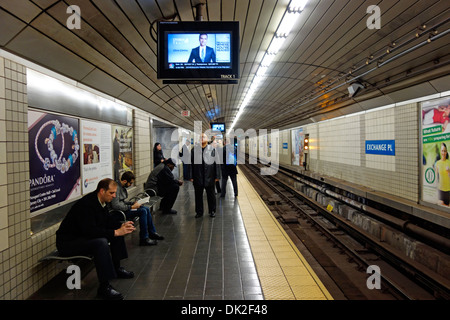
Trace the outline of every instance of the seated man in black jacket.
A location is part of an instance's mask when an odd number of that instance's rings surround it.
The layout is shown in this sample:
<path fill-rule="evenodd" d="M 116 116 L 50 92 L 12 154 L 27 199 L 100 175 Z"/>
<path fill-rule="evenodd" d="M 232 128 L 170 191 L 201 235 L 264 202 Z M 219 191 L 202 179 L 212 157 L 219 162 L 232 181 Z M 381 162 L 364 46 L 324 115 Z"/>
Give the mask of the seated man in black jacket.
<path fill-rule="evenodd" d="M 62 222 L 56 233 L 56 245 L 58 250 L 63 256 L 84 255 L 93 255 L 98 278 L 100 285 L 98 292 L 99 296 L 106 299 L 119 300 L 123 299 L 122 294 L 114 289 L 109 283 L 109 280 L 116 278 L 132 278 L 135 273 L 127 271 L 120 266 L 120 260 L 124 259 L 128 257 L 124 236 L 134 231 L 133 221 L 122 223 L 112 217 L 107 210 L 106 203 L 111 202 L 116 195 L 117 187 L 117 183 L 113 179 L 105 178 L 98 183 L 96 191 L 91 192 L 80 199 L 74 204 Z"/>
<path fill-rule="evenodd" d="M 161 164 L 156 167 L 150 174 L 145 186 L 145 189 L 152 189 L 156 191 L 158 196 L 164 197 L 161 201 L 160 208 L 164 214 L 175 214 L 178 212 L 172 209 L 174 203 L 177 197 L 179 190 L 179 186 L 183 185 L 183 181 L 175 179 L 172 173 L 173 170 L 176 165 L 170 157 Z"/>

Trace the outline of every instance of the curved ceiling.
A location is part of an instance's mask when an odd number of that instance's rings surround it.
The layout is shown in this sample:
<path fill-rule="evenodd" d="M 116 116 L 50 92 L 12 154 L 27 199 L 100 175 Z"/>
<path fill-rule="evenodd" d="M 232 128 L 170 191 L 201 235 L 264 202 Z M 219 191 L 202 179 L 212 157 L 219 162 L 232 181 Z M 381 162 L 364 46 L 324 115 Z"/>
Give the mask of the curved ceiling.
<path fill-rule="evenodd" d="M 69 1 L 49 0 L 0 0 L 0 48 L 6 50 L 151 113 L 176 125 L 192 130 L 196 120 L 207 124 L 213 121 L 225 121 L 229 127 L 233 121 L 254 77 L 255 73 L 286 10 L 290 0 L 73 0 Z M 236 123 L 235 128 L 250 129 L 289 127 L 339 115 L 349 106 L 352 112 L 375 106 L 377 102 L 363 104 L 369 99 L 387 102 L 406 97 L 387 96 L 391 93 L 449 75 L 450 47 L 450 2 L 446 0 L 377 0 L 381 13 L 380 29 L 368 29 L 367 22 L 371 15 L 367 10 L 373 1 L 349 0 L 309 0 L 280 51 L 269 68 L 262 83 Z M 203 21 L 240 21 L 240 84 L 214 85 L 165 85 L 156 76 L 156 43 L 150 34 L 150 26 L 153 22 L 167 18 L 184 21 L 196 21 L 197 7 L 202 2 Z M 67 27 L 68 5 L 77 5 L 81 11 L 81 28 L 71 30 Z M 357 96 L 350 98 L 347 87 L 358 80 L 364 87 Z M 413 92 L 423 94 L 429 91 L 419 86 Z M 190 110 L 190 117 L 181 116 L 181 110 Z"/>

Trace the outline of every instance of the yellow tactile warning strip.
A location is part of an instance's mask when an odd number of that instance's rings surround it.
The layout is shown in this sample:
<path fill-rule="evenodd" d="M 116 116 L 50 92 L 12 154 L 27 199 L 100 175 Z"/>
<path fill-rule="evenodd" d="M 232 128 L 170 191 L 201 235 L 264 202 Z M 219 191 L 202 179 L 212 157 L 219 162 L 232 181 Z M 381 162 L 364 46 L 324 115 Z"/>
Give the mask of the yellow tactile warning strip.
<path fill-rule="evenodd" d="M 273 216 L 268 208 L 243 174 L 238 174 L 239 205 L 254 259 L 265 300 L 332 300 L 333 298 L 283 229 Z"/>

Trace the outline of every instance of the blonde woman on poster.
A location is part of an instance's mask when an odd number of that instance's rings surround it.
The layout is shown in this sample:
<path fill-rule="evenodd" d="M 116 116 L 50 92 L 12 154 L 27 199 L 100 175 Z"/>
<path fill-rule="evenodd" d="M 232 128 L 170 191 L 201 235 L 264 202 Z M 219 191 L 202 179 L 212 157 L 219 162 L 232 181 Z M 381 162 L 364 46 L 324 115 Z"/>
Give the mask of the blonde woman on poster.
<path fill-rule="evenodd" d="M 440 154 L 440 158 L 435 164 L 437 174 L 438 186 L 438 200 L 440 205 L 444 205 L 448 206 L 450 197 L 450 161 L 448 158 L 448 154 L 447 147 L 445 143 L 441 143 Z"/>

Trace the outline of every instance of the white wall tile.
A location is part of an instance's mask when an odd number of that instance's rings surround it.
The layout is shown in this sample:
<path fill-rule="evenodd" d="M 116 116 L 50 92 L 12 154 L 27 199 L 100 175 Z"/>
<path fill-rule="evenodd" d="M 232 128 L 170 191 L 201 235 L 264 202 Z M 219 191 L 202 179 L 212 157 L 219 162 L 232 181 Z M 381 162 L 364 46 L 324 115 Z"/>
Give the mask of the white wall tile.
<path fill-rule="evenodd" d="M 418 172 L 419 135 L 417 116 L 417 103 L 411 104 L 371 111 L 357 115 L 344 117 L 305 126 L 303 131 L 310 134 L 310 143 L 311 149 L 309 153 L 310 164 L 309 169 L 313 172 L 334 177 L 379 191 L 398 196 L 418 202 L 418 192 L 419 176 L 413 173 Z M 365 154 L 365 140 L 395 140 L 396 146 L 396 156 Z"/>
<path fill-rule="evenodd" d="M 6 229 L 0 229 L 0 252 L 7 249 L 9 246 L 9 235 L 7 227 Z"/>

